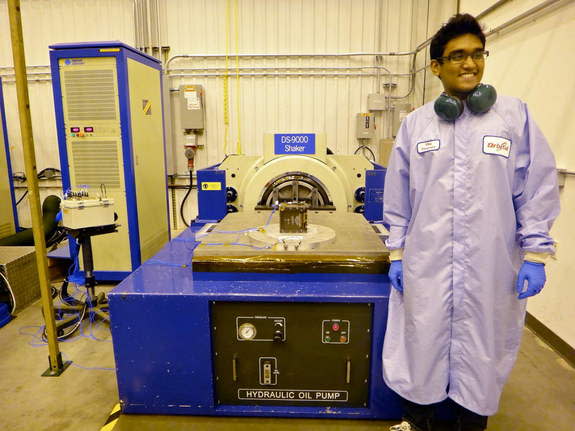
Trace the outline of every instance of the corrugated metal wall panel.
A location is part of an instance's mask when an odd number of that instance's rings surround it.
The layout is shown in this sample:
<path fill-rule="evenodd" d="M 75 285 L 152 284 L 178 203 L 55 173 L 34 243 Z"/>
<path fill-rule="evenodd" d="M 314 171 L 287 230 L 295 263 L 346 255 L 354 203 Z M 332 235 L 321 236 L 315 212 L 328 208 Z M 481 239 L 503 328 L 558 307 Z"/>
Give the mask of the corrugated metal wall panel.
<path fill-rule="evenodd" d="M 96 0 L 92 1 L 84 0 L 21 0 L 23 30 L 27 65 L 45 65 L 49 64 L 48 46 L 52 43 L 103 40 L 119 40 L 133 45 L 134 36 L 133 0 Z M 4 37 L 0 38 L 0 66 L 12 65 L 11 43 L 9 35 L 9 28 L 7 0 L 0 0 L 0 28 L 5 29 Z"/>
<path fill-rule="evenodd" d="M 262 154 L 263 132 L 278 130 L 290 131 L 313 130 L 326 132 L 331 150 L 348 155 L 358 147 L 355 137 L 355 114 L 366 110 L 367 94 L 377 90 L 376 77 L 313 76 L 283 77 L 240 77 L 240 124 L 238 128 L 237 92 L 235 73 L 236 34 L 234 0 L 190 1 L 177 0 L 167 5 L 168 22 L 173 23 L 167 30 L 172 56 L 182 54 L 223 54 L 228 52 L 230 135 L 226 149 L 224 142 L 224 79 L 220 77 L 171 77 L 172 89 L 176 90 L 181 84 L 199 84 L 204 86 L 206 97 L 206 133 L 198 141 L 205 146 L 197 155 L 197 167 L 206 166 L 221 161 L 226 153 L 235 152 L 238 132 L 241 128 L 242 151 L 248 154 Z M 238 26 L 238 52 L 267 54 L 375 52 L 379 49 L 386 51 L 407 51 L 412 48 L 412 2 L 391 0 L 239 0 L 237 16 Z M 296 72 L 298 67 L 354 67 L 375 65 L 375 57 L 325 57 L 299 58 L 274 56 L 270 58 L 240 58 L 240 67 L 294 67 L 290 72 Z M 177 59 L 170 64 L 171 74 L 198 72 L 187 70 L 182 72 L 171 69 L 208 68 L 226 68 L 225 58 Z M 183 136 L 177 118 L 174 124 L 174 143 L 178 159 L 178 173 L 185 173 L 186 165 L 182 152 Z M 385 57 L 382 64 L 393 72 L 408 73 L 409 57 Z M 409 81 L 406 77 L 392 78 L 399 87 L 391 94 L 407 94 Z M 380 138 L 390 133 L 382 118 L 378 118 Z M 377 146 L 375 140 L 371 145 L 377 154 Z M 176 110 L 177 93 L 172 98 Z M 361 72 L 355 68 L 345 72 Z M 261 69 L 241 72 L 262 72 Z M 382 76 L 381 83 L 390 79 Z"/>
<path fill-rule="evenodd" d="M 223 79 L 218 77 L 204 78 L 172 78 L 172 89 L 183 83 L 203 84 L 206 90 L 206 133 L 200 140 L 206 148 L 198 154 L 198 167 L 220 162 L 226 152 L 235 151 L 238 131 L 237 89 L 234 74 L 234 52 L 279 54 L 356 52 L 403 51 L 411 49 L 411 25 L 412 2 L 396 0 L 175 0 L 161 3 L 166 15 L 162 32 L 166 39 L 162 42 L 171 46 L 171 54 L 225 53 L 227 39 L 229 55 L 229 94 L 230 134 L 228 148 L 224 149 Z M 267 130 L 314 130 L 327 132 L 331 149 L 340 153 L 352 153 L 357 146 L 355 138 L 355 114 L 365 110 L 367 94 L 377 89 L 375 77 L 306 77 L 240 77 L 240 120 L 242 149 L 249 154 L 261 154 L 262 135 Z M 134 44 L 133 1 L 101 0 L 90 2 L 75 0 L 24 0 L 22 4 L 28 65 L 48 65 L 47 45 L 55 42 L 117 39 Z M 351 67 L 375 65 L 373 57 L 329 57 L 297 58 L 275 57 L 268 59 L 241 59 L 240 66 L 269 67 Z M 54 143 L 53 113 L 34 123 L 39 149 L 39 165 L 57 166 Z M 174 61 L 174 67 L 225 67 L 224 59 L 205 59 Z M 39 82 L 30 85 L 38 87 L 39 102 L 31 101 L 42 111 L 52 112 L 49 85 Z M 409 72 L 408 57 L 385 57 L 382 64 L 395 72 Z M 0 65 L 11 65 L 9 40 L 5 39 L 0 44 L 6 45 L 0 54 Z M 398 85 L 395 94 L 405 94 L 408 88 L 408 78 L 393 78 Z M 178 124 L 174 124 L 174 144 L 179 152 L 183 139 Z M 17 142 L 17 123 L 10 121 L 9 136 Z M 178 173 L 185 173 L 185 161 L 179 153 Z M 0 23 L 8 23 L 6 8 L 0 8 Z M 388 131 L 380 119 L 378 134 L 383 137 Z M 14 154 L 15 168 L 21 168 L 21 155 Z M 235 9 L 236 4 L 238 25 L 236 46 Z M 15 101 L 7 90 L 8 105 Z M 380 82 L 390 81 L 384 75 Z M 231 26 L 226 31 L 227 18 Z"/>
<path fill-rule="evenodd" d="M 129 44 L 134 43 L 134 29 L 133 6 L 131 0 L 99 0 L 95 1 L 73 0 L 21 0 L 22 15 L 28 73 L 49 72 L 49 45 L 54 43 L 102 40 L 120 40 Z M 29 91 L 38 170 L 48 167 L 59 168 L 52 89 L 48 75 L 33 76 L 29 75 Z M 8 135 L 10 142 L 12 161 L 14 171 L 24 171 L 15 88 L 12 76 L 4 76 L 5 101 L 7 108 Z M 6 37 L 0 38 L 0 66 L 12 66 L 12 57 L 7 4 L 7 0 L 0 0 L 0 27 L 4 29 Z M 3 69 L 0 72 L 12 74 L 13 70 Z M 45 66 L 33 69 L 29 66 Z"/>

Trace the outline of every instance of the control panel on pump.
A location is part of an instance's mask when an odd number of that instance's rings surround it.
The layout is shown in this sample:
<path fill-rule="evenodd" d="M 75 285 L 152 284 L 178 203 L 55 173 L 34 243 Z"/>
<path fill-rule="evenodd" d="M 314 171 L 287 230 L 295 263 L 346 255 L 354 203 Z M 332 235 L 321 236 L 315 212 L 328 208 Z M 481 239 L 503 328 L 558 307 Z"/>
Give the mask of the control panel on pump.
<path fill-rule="evenodd" d="M 211 311 L 213 324 L 212 332 L 217 403 L 225 404 L 326 405 L 348 407 L 364 407 L 367 402 L 367 390 L 369 379 L 370 348 L 369 335 L 371 331 L 372 309 L 371 304 L 327 303 L 262 303 L 220 302 L 212 302 Z M 351 329 L 357 336 L 351 337 Z"/>

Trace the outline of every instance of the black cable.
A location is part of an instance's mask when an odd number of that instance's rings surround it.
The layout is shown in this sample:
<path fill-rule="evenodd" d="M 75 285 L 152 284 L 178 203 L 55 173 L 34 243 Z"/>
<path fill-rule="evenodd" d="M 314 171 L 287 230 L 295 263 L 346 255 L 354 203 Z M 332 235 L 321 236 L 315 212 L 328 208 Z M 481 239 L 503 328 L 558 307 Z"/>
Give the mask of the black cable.
<path fill-rule="evenodd" d="M 12 179 L 16 181 L 23 182 L 24 182 L 27 180 L 26 176 L 24 172 L 14 172 L 12 176 Z"/>
<path fill-rule="evenodd" d="M 88 299 L 84 302 L 84 306 L 78 314 L 78 319 L 72 328 L 67 332 L 61 334 L 63 335 L 57 335 L 57 341 L 61 341 L 66 339 L 72 335 L 79 329 L 86 314 L 88 307 Z M 41 338 L 44 343 L 48 342 L 46 328 L 44 325 Z"/>
<path fill-rule="evenodd" d="M 38 179 L 53 179 L 62 178 L 56 174 L 62 172 L 58 169 L 54 168 L 47 168 L 40 170 L 37 175 Z M 27 178 L 23 172 L 22 175 L 17 175 L 21 173 L 14 173 L 12 179 L 18 181 L 25 182 Z M 29 193 L 27 189 L 25 192 L 16 203 L 16 206 L 18 206 L 26 196 Z"/>
<path fill-rule="evenodd" d="M 57 179 L 61 178 L 61 172 L 58 168 L 49 167 L 43 169 L 37 173 L 37 179 Z M 12 179 L 15 181 L 24 182 L 28 180 L 24 172 L 14 172 L 12 175 Z"/>
<path fill-rule="evenodd" d="M 22 202 L 22 201 L 26 196 L 28 193 L 28 191 L 27 188 L 25 192 L 16 203 L 16 206 Z"/>
<path fill-rule="evenodd" d="M 184 205 L 192 190 L 193 186 L 193 171 L 191 170 L 189 171 L 190 175 L 190 182 L 189 187 L 184 197 L 180 206 L 180 215 L 182 220 L 186 227 L 190 226 L 187 222 L 184 216 L 184 212 L 183 211 Z"/>
<path fill-rule="evenodd" d="M 73 306 L 83 305 L 82 309 L 75 316 L 77 320 L 72 324 L 72 328 L 65 332 L 65 328 L 63 328 L 60 334 L 57 334 L 57 340 L 61 341 L 66 339 L 73 335 L 80 327 L 86 315 L 86 313 L 89 307 L 89 297 L 87 297 L 82 301 L 75 298 L 67 293 L 68 282 L 65 280 L 60 290 L 53 286 L 51 286 L 52 299 L 58 297 L 62 304 Z M 48 342 L 46 328 L 44 325 L 41 338 L 43 342 Z M 63 295 L 64 292 L 66 296 Z"/>
<path fill-rule="evenodd" d="M 67 278 L 63 283 L 62 287 L 57 291 L 58 296 L 60 300 L 63 304 L 72 305 L 81 305 L 82 303 L 67 292 L 68 282 Z"/>
<path fill-rule="evenodd" d="M 48 247 L 52 247 L 59 244 L 61 242 L 65 239 L 67 238 L 67 233 L 65 229 L 61 227 L 57 227 L 56 229 L 50 237 L 46 239 L 46 246 Z"/>
<path fill-rule="evenodd" d="M 167 185 L 168 189 L 183 190 L 188 190 L 189 186 L 190 185 Z M 195 189 L 196 187 L 195 185 L 191 188 Z"/>
<path fill-rule="evenodd" d="M 354 153 L 356 156 L 360 150 L 362 150 L 362 154 L 365 158 L 365 153 L 364 155 L 363 151 L 366 150 L 371 154 L 372 158 L 373 159 L 367 159 L 373 162 L 375 162 L 376 157 L 375 156 L 374 152 L 367 146 L 366 145 L 362 145 L 358 147 Z"/>
<path fill-rule="evenodd" d="M 62 172 L 58 169 L 49 167 L 49 168 L 42 169 L 41 171 L 37 173 L 37 177 L 40 179 L 50 179 L 58 177 L 57 174 Z"/>
<path fill-rule="evenodd" d="M 9 294 L 9 295 L 12 301 L 11 315 L 15 311 L 16 307 L 16 299 L 13 291 L 8 280 L 7 276 L 0 272 L 0 280 Z"/>

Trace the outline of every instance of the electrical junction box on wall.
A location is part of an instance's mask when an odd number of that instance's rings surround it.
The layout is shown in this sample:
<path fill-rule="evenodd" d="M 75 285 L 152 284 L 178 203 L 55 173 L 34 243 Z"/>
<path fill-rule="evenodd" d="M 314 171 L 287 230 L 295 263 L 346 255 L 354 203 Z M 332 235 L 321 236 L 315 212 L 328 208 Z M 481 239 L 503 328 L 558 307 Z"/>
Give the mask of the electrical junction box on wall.
<path fill-rule="evenodd" d="M 106 195 L 114 201 L 114 210 L 118 215 L 118 231 L 110 235 L 101 235 L 92 239 L 95 276 L 101 280 L 121 280 L 159 250 L 169 239 L 169 224 L 161 84 L 162 68 L 160 61 L 118 41 L 51 45 L 50 57 L 63 187 L 64 192 L 86 185 L 90 190 L 106 189 Z"/>
<path fill-rule="evenodd" d="M 382 94 L 373 93 L 368 95 L 367 102 L 368 110 L 371 111 L 383 111 L 387 109 L 386 97 Z"/>
<path fill-rule="evenodd" d="M 2 82 L 0 77 L 0 239 L 15 233 L 18 227 L 17 214 L 13 184 L 12 178 L 12 174 L 5 116 L 2 88 Z"/>
<path fill-rule="evenodd" d="M 375 115 L 372 113 L 358 113 L 356 116 L 356 139 L 370 139 L 375 138 Z"/>
<path fill-rule="evenodd" d="M 203 88 L 199 85 L 183 85 L 179 87 L 181 122 L 181 127 L 185 130 L 195 130 L 199 131 L 204 129 L 204 107 Z"/>

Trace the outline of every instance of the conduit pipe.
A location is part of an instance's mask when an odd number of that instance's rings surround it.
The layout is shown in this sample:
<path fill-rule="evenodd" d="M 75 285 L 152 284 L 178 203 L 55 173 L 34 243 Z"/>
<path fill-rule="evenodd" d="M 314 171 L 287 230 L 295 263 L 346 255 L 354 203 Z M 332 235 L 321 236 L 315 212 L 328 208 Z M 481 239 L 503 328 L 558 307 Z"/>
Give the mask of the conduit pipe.
<path fill-rule="evenodd" d="M 258 72 L 250 73 L 246 72 L 240 73 L 228 74 L 224 73 L 192 73 L 170 74 L 171 77 L 219 77 L 228 76 L 232 78 L 236 76 L 245 77 L 326 77 L 333 76 L 340 77 L 344 76 L 349 77 L 368 77 L 377 76 L 377 72 L 365 73 L 359 73 L 339 72 L 329 73 L 289 72 L 282 72 L 278 73 L 270 72 Z M 407 75 L 411 77 L 411 74 Z"/>
<path fill-rule="evenodd" d="M 236 54 L 240 58 L 303 58 L 326 57 L 341 57 L 364 56 L 407 56 L 415 54 L 417 51 L 406 51 L 404 52 L 395 52 L 379 53 L 361 52 L 339 53 L 308 53 L 272 54 L 254 53 Z M 183 54 L 171 57 L 166 64 L 166 69 L 169 73 L 169 65 L 174 60 L 184 58 L 225 58 L 226 54 Z"/>
<path fill-rule="evenodd" d="M 505 29 L 524 20 L 541 11 L 555 4 L 564 3 L 561 5 L 565 5 L 573 2 L 575 0 L 548 0 L 540 4 L 509 20 L 495 28 L 489 31 L 485 34 L 487 38 L 488 37 L 500 32 Z"/>
<path fill-rule="evenodd" d="M 511 0 L 499 0 L 489 7 L 487 8 L 476 16 L 474 17 L 478 20 L 482 19 L 483 18 L 489 14 L 497 9 L 504 4 L 510 1 Z"/>

